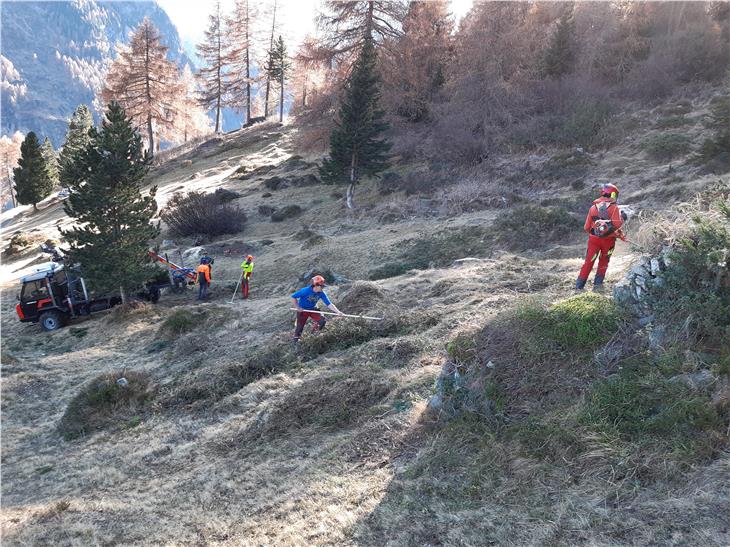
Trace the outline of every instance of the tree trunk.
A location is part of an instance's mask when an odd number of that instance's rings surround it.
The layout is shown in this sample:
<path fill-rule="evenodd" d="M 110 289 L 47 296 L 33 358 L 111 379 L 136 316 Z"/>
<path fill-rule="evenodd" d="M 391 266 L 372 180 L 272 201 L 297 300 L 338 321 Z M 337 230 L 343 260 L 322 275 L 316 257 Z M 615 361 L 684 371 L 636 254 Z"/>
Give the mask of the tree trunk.
<path fill-rule="evenodd" d="M 218 55 L 216 73 L 217 83 L 216 111 L 215 132 L 216 134 L 220 133 L 220 125 L 221 103 L 222 90 L 221 73 L 222 56 L 221 33 L 218 27 Z M 220 13 L 218 13 L 218 26 L 220 27 Z"/>
<path fill-rule="evenodd" d="M 127 296 L 124 287 L 120 285 L 120 292 L 121 302 L 123 306 L 126 306 L 128 302 Z"/>
<path fill-rule="evenodd" d="M 145 81 L 147 105 L 147 123 L 149 152 L 150 156 L 154 156 L 154 142 L 152 122 L 152 99 L 150 87 L 149 47 L 150 38 L 147 34 L 145 40 Z"/>
<path fill-rule="evenodd" d="M 148 113 L 147 120 L 147 128 L 149 143 L 149 151 L 151 156 L 155 155 L 154 154 L 154 142 L 153 131 L 152 118 L 151 113 Z"/>
<path fill-rule="evenodd" d="M 37 204 L 35 203 L 33 203 L 34 212 L 37 212 L 38 211 Z"/>
<path fill-rule="evenodd" d="M 268 116 L 269 105 L 270 83 L 270 75 L 268 71 L 267 72 L 265 94 L 265 107 L 264 118 L 266 119 Z M 274 0 L 273 13 L 272 23 L 272 27 L 270 39 L 269 60 L 269 65 L 271 65 L 271 52 L 273 48 L 273 41 L 275 30 L 276 6 L 276 0 Z"/>
<path fill-rule="evenodd" d="M 346 202 L 348 209 L 354 209 L 354 189 L 356 181 L 356 155 L 354 152 L 351 159 L 350 176 L 350 183 L 348 186 L 346 197 Z"/>
<path fill-rule="evenodd" d="M 282 58 L 282 63 L 280 81 L 280 109 L 279 122 L 282 123 L 283 121 L 284 95 L 284 77 L 283 62 Z"/>
<path fill-rule="evenodd" d="M 249 53 L 250 49 L 249 38 L 249 5 L 247 0 L 246 5 L 246 44 L 246 125 L 250 124 L 251 116 L 251 96 L 250 73 L 250 58 Z"/>

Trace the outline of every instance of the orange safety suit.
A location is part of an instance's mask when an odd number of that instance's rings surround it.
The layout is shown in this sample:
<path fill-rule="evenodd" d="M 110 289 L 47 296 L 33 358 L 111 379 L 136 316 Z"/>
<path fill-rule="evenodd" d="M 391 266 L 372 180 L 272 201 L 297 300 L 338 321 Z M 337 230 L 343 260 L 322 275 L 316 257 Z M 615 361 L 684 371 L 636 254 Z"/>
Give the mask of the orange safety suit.
<path fill-rule="evenodd" d="M 600 256 L 593 286 L 600 286 L 603 282 L 615 244 L 617 238 L 624 238 L 621 229 L 624 222 L 621 212 L 615 200 L 609 197 L 600 197 L 594 201 L 587 215 L 583 229 L 589 234 L 588 246 L 585 260 L 576 282 L 576 288 L 581 289 L 585 286 L 588 277 L 593 267 L 595 260 Z"/>

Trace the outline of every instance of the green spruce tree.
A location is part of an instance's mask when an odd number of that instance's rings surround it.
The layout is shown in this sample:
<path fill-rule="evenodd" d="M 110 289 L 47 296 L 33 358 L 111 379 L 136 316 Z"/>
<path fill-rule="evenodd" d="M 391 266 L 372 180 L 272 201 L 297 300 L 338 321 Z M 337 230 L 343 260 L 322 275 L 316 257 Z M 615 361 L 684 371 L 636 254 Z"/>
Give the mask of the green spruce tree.
<path fill-rule="evenodd" d="M 51 142 L 47 136 L 42 144 L 42 153 L 47 165 L 49 176 L 51 179 L 53 187 L 57 187 L 59 182 L 59 175 L 58 156 Z"/>
<path fill-rule="evenodd" d="M 154 270 L 147 256 L 149 241 L 158 235 L 159 229 L 150 222 L 157 209 L 155 199 L 156 187 L 152 188 L 147 196 L 141 194 L 141 183 L 148 170 L 151 159 L 148 153 L 144 152 L 141 137 L 133 128 L 132 123 L 118 103 L 112 102 L 109 106 L 100 130 L 90 130 L 90 143 L 78 157 L 78 173 L 84 174 L 70 189 L 70 194 L 64 205 L 65 212 L 77 221 L 77 226 L 62 232 L 70 246 L 69 256 L 72 262 L 79 262 L 86 277 L 90 279 L 95 289 L 103 291 L 119 290 L 123 303 L 127 303 L 127 292 L 141 285 Z"/>
<path fill-rule="evenodd" d="M 93 126 L 93 120 L 91 112 L 87 106 L 82 104 L 75 110 L 69 123 L 64 144 L 59 155 L 59 181 L 62 186 L 69 188 L 75 185 L 79 177 L 75 169 L 75 160 L 86 148 L 90 141 L 89 131 Z"/>
<path fill-rule="evenodd" d="M 48 165 L 43 153 L 43 149 L 34 132 L 29 132 L 21 145 L 21 156 L 18 162 L 18 166 L 13 170 L 15 184 L 16 198 L 19 204 L 31 204 L 37 212 L 37 203 L 49 195 L 53 188 L 53 182 L 50 175 Z"/>
<path fill-rule="evenodd" d="M 558 22 L 555 32 L 552 37 L 548 48 L 546 51 L 542 61 L 542 76 L 557 79 L 573 71 L 576 56 L 575 33 L 575 27 L 572 10 L 566 10 Z"/>
<path fill-rule="evenodd" d="M 378 108 L 379 98 L 379 80 L 376 70 L 377 57 L 372 38 L 367 35 L 359 55 L 345 84 L 345 94 L 335 126 L 330 137 L 330 156 L 324 160 L 320 173 L 324 181 L 330 183 L 347 183 L 347 207 L 353 208 L 354 187 L 362 176 L 376 176 L 387 167 L 387 155 L 392 145 L 380 137 L 389 125 L 383 120 L 384 112 Z"/>
<path fill-rule="evenodd" d="M 268 60 L 265 67 L 269 80 L 278 82 L 280 94 L 279 107 L 279 122 L 283 121 L 284 96 L 285 82 L 291 68 L 291 63 L 288 58 L 285 43 L 280 35 L 272 48 L 268 53 Z"/>

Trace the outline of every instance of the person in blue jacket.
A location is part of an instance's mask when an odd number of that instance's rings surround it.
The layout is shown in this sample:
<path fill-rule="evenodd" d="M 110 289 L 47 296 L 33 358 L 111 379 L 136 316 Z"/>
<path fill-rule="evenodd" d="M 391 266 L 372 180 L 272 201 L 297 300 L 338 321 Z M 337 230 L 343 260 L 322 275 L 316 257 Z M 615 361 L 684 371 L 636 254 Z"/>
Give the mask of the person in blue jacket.
<path fill-rule="evenodd" d="M 327 307 L 334 313 L 342 316 L 342 313 L 329 299 L 324 290 L 325 280 L 321 275 L 317 275 L 312 278 L 310 285 L 299 290 L 291 295 L 297 312 L 296 321 L 296 326 L 293 341 L 295 343 L 299 342 L 302 333 L 307 321 L 311 318 L 315 324 L 315 332 L 324 329 L 326 322 L 325 316 L 317 312 L 317 304 L 320 298 Z"/>

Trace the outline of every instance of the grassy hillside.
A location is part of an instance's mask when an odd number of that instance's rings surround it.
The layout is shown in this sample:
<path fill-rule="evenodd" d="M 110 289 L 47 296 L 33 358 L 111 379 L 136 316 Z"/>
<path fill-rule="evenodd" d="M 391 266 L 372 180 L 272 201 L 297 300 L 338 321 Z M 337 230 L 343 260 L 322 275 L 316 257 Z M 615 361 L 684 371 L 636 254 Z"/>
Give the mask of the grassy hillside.
<path fill-rule="evenodd" d="M 400 160 L 383 181 L 367 181 L 357 188 L 355 212 L 343 208 L 342 189 L 318 184 L 315 156 L 297 156 L 297 127 L 268 125 L 223 136 L 159 166 L 150 176 L 163 206 L 175 191 L 229 189 L 248 219 L 242 232 L 213 239 L 160 236 L 172 260 L 201 243 L 215 259 L 211 301 L 196 304 L 193 293 L 163 296 L 158 305 L 113 310 L 49 334 L 15 320 L 13 283 L 6 283 L 2 301 L 3 539 L 8 544 L 482 545 L 487 544 L 729 544 L 728 331 L 682 331 L 683 321 L 663 322 L 663 338 L 606 295 L 574 295 L 572 289 L 585 249 L 581 225 L 598 182 L 614 181 L 633 216 L 628 230 L 635 245 L 619 244 L 607 276 L 611 286 L 667 236 L 697 236 L 687 216 L 695 213 L 725 226 L 715 201 L 728 199 L 717 179 L 689 161 L 704 137 L 700 119 L 710 98 L 699 98 L 682 107 L 684 144 L 667 156 L 659 153 L 675 103 L 625 114 L 624 144 L 599 154 L 566 149 L 503 157 L 467 170 Z M 383 322 L 334 319 L 318 337 L 306 332 L 298 352 L 289 343 L 293 327 L 288 295 L 315 270 L 332 278 L 328 294 L 344 312 L 384 316 Z M 33 240 L 58 236 L 55 226 L 66 222 L 58 204 L 48 203 L 37 216 L 22 212 L 3 225 L 4 238 L 20 230 Z M 244 253 L 257 257 L 250 300 L 229 303 Z M 3 261 L 5 279 L 38 258 L 28 243 Z M 697 299 L 671 313 L 711 304 Z M 709 197 L 686 209 L 698 191 Z M 726 320 L 717 305 L 714 324 Z M 660 306 L 673 298 L 658 291 Z M 721 248 L 722 234 L 709 247 Z"/>

